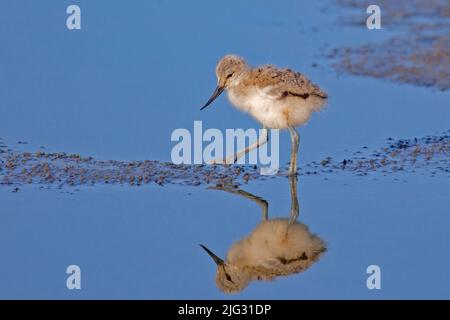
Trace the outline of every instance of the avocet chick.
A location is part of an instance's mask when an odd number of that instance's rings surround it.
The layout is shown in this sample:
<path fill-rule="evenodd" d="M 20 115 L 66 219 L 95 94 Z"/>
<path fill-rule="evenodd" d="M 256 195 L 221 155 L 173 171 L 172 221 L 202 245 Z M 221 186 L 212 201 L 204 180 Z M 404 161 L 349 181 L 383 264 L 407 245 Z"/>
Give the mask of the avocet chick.
<path fill-rule="evenodd" d="M 237 108 L 252 115 L 257 121 L 261 123 L 264 129 L 258 141 L 252 145 L 224 160 L 216 160 L 215 163 L 234 163 L 242 156 L 254 149 L 266 143 L 268 139 L 267 128 L 288 129 L 291 136 L 291 160 L 289 170 L 289 175 L 295 175 L 297 171 L 297 157 L 299 142 L 299 135 L 295 128 L 306 123 L 310 118 L 313 112 L 319 111 L 328 99 L 327 93 L 314 84 L 304 75 L 290 69 L 281 69 L 271 65 L 267 65 L 251 68 L 243 58 L 235 55 L 225 55 L 216 66 L 217 86 L 214 92 L 202 109 L 210 105 L 223 91 L 227 89 L 229 101 Z"/>

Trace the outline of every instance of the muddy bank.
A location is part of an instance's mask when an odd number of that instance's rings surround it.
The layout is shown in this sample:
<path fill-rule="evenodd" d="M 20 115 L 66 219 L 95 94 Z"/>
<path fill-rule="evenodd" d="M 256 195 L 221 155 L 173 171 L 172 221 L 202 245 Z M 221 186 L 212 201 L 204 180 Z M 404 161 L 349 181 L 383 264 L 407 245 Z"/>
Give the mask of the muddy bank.
<path fill-rule="evenodd" d="M 240 185 L 255 180 L 271 179 L 286 176 L 287 166 L 282 168 L 276 176 L 261 176 L 257 166 L 241 165 L 224 166 L 220 165 L 175 165 L 171 163 L 148 160 L 136 161 L 97 160 L 91 157 L 85 157 L 77 154 L 36 152 L 25 152 L 15 150 L 0 143 L 0 187 L 12 187 L 14 191 L 18 191 L 20 185 L 32 184 L 44 187 L 64 187 L 90 185 L 121 185 L 140 186 L 146 184 L 156 184 L 161 185 L 170 184 L 195 186 L 204 185 Z M 373 174 L 389 175 L 399 172 L 419 172 L 433 176 L 442 174 L 450 176 L 450 130 L 441 135 L 427 136 L 419 139 L 415 138 L 398 140 L 388 139 L 385 146 L 372 150 L 366 147 L 356 150 L 344 159 L 337 159 L 330 156 L 322 159 L 305 164 L 299 167 L 299 175 L 327 177 L 334 174 L 350 174 L 360 176 L 365 176 Z"/>
<path fill-rule="evenodd" d="M 332 65 L 338 72 L 391 80 L 400 83 L 406 83 L 423 87 L 430 87 L 438 90 L 447 91 L 450 87 L 450 2 L 443 0 L 433 0 L 429 1 L 409 0 L 387 1 L 377 1 L 381 9 L 381 23 L 384 30 L 366 31 L 370 32 L 385 32 L 391 30 L 400 31 L 401 35 L 393 37 L 383 43 L 368 43 L 361 46 L 335 48 L 326 54 L 332 61 Z M 365 21 L 368 16 L 365 11 L 370 2 L 360 0 L 337 0 L 338 5 L 344 8 L 341 23 L 360 28 L 366 28 Z"/>

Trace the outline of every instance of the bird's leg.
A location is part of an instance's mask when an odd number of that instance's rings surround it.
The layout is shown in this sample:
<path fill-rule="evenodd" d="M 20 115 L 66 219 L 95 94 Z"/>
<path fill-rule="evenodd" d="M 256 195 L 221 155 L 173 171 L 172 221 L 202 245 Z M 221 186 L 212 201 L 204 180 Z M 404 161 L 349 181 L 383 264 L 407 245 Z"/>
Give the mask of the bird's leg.
<path fill-rule="evenodd" d="M 299 215 L 299 205 L 297 193 L 297 177 L 293 175 L 289 176 L 289 177 L 291 196 L 291 204 L 290 219 L 289 223 L 290 225 L 294 223 L 297 219 Z"/>
<path fill-rule="evenodd" d="M 224 159 L 216 159 L 212 161 L 211 160 L 211 164 L 232 164 L 237 162 L 239 158 L 240 158 L 256 148 L 258 148 L 268 142 L 268 129 L 264 127 L 261 131 L 261 134 L 257 142 L 248 147 L 247 147 L 228 157 Z"/>
<path fill-rule="evenodd" d="M 258 141 L 250 146 L 243 149 L 232 156 L 228 157 L 226 163 L 235 163 L 239 160 L 238 159 L 255 149 L 258 148 L 268 142 L 268 129 L 264 127 L 261 131 L 261 134 Z"/>
<path fill-rule="evenodd" d="M 299 141 L 300 140 L 298 132 L 292 127 L 288 127 L 291 137 L 291 158 L 289 170 L 289 176 L 296 175 L 297 173 L 297 157 L 298 153 Z"/>

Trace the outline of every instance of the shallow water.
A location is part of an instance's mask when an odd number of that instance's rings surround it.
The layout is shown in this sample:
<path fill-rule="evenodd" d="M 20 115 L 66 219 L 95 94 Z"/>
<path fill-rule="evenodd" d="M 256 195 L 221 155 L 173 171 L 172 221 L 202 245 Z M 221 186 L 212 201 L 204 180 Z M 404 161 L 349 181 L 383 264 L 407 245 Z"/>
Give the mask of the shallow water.
<path fill-rule="evenodd" d="M 9 154 L 64 152 L 122 164 L 132 161 L 170 161 L 170 133 L 178 127 L 192 129 L 194 120 L 203 120 L 204 128 L 256 127 L 253 120 L 230 107 L 223 96 L 208 111 L 198 112 L 215 86 L 214 69 L 217 59 L 225 53 L 236 52 L 246 57 L 251 64 L 272 63 L 301 70 L 327 90 L 331 97 L 329 107 L 301 129 L 300 164 L 303 173 L 307 165 L 332 157 L 335 165 L 359 155 L 353 152 L 362 151 L 371 160 L 371 150 L 379 150 L 400 139 L 420 139 L 429 135 L 438 138 L 448 136 L 449 93 L 354 76 L 338 77 L 323 54 L 328 48 L 384 40 L 402 31 L 401 27 L 376 31 L 339 25 L 341 10 L 332 1 L 307 2 L 289 1 L 281 8 L 276 0 L 263 7 L 256 0 L 239 4 L 240 12 L 232 9 L 239 1 L 230 1 L 227 7 L 202 0 L 196 7 L 183 2 L 171 4 L 160 1 L 138 1 L 131 7 L 121 1 L 80 1 L 84 29 L 74 32 L 65 30 L 65 7 L 50 1 L 27 3 L 28 10 L 23 10 L 22 1 L 6 3 L 0 13 L 2 46 L 0 53 L 0 141 Z M 331 174 L 302 174 L 298 181 L 299 221 L 326 242 L 327 250 L 317 262 L 301 273 L 269 281 L 255 281 L 237 295 L 225 295 L 214 285 L 215 265 L 197 244 L 203 243 L 223 258 L 233 242 L 246 237 L 261 220 L 261 209 L 251 201 L 226 192 L 208 189 L 208 185 L 188 186 L 176 183 L 151 183 L 138 185 L 97 183 L 58 186 L 47 181 L 0 185 L 0 250 L 3 254 L 0 269 L 0 298 L 7 298 L 417 298 L 449 298 L 450 238 L 448 152 L 434 155 L 430 162 L 420 158 L 419 167 L 410 166 L 385 175 L 382 170 L 368 170 L 366 176 L 340 169 Z M 289 217 L 291 199 L 288 179 L 280 176 L 270 179 L 238 180 L 241 189 L 263 198 L 269 203 L 269 217 Z M 66 289 L 66 266 L 78 264 L 82 271 L 82 290 Z M 380 265 L 382 272 L 382 290 L 368 290 L 366 268 L 372 264 Z M 289 159 L 289 140 L 285 132 L 281 137 L 281 162 L 284 166 Z"/>

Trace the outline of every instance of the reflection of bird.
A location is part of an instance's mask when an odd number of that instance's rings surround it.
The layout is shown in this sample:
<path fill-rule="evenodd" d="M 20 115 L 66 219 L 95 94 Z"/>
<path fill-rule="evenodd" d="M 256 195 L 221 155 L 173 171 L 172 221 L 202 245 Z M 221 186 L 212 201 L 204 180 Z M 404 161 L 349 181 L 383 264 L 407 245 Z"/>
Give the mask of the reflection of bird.
<path fill-rule="evenodd" d="M 289 129 L 292 147 L 289 174 L 294 175 L 297 170 L 297 156 L 299 141 L 299 136 L 295 127 L 306 123 L 314 111 L 320 110 L 327 100 L 327 94 L 303 75 L 290 69 L 279 69 L 271 65 L 267 65 L 251 69 L 243 58 L 233 55 L 226 55 L 219 62 L 216 68 L 216 75 L 218 79 L 218 85 L 212 96 L 202 108 L 206 108 L 210 104 L 226 89 L 231 103 L 241 110 L 249 113 L 262 124 L 265 129 L 258 142 L 225 160 L 228 163 L 232 163 L 245 154 L 267 142 L 267 128 L 282 129 Z"/>
<path fill-rule="evenodd" d="M 267 201 L 238 189 L 221 188 L 227 191 L 242 195 L 260 204 L 263 208 L 263 221 L 245 238 L 233 244 L 228 253 L 225 261 L 220 258 L 203 245 L 202 246 L 217 264 L 216 284 L 221 290 L 227 293 L 241 291 L 253 280 L 270 280 L 278 276 L 285 276 L 303 271 L 317 261 L 326 248 L 325 243 L 317 236 L 311 233 L 306 225 L 297 222 L 298 210 L 298 205 L 296 193 L 296 179 L 291 177 L 291 192 L 293 199 L 290 219 L 283 218 L 268 219 L 267 208 Z"/>

